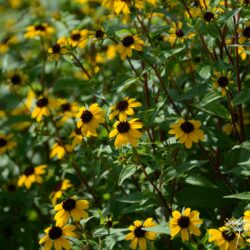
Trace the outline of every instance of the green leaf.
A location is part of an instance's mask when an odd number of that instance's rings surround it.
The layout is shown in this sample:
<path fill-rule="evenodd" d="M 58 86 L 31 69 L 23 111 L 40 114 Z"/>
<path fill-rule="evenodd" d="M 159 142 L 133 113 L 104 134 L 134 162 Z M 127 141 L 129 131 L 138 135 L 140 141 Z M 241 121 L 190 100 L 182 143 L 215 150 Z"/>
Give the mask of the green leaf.
<path fill-rule="evenodd" d="M 169 235 L 170 233 L 169 225 L 168 223 L 164 223 L 159 225 L 158 225 L 154 227 L 144 227 L 143 230 L 145 231 L 158 233 L 162 234 L 166 234 Z"/>
<path fill-rule="evenodd" d="M 234 146 L 232 149 L 234 150 L 235 149 L 242 148 L 250 151 L 250 140 L 244 142 L 239 145 Z"/>
<path fill-rule="evenodd" d="M 193 86 L 190 88 L 184 93 L 176 97 L 175 100 L 176 101 L 189 100 L 196 96 L 200 96 L 206 93 L 207 91 L 207 86 L 204 84 L 198 84 L 194 86 Z"/>
<path fill-rule="evenodd" d="M 225 196 L 222 198 L 230 198 L 235 199 L 246 200 L 250 200 L 250 192 L 244 192 L 235 194 L 231 195 Z"/>
<path fill-rule="evenodd" d="M 180 47 L 182 48 L 173 49 L 166 52 L 162 52 L 159 57 L 160 57 L 160 61 L 156 63 L 161 64 L 162 64 L 166 62 L 168 59 L 174 55 L 177 55 L 175 54 L 182 52 L 180 51 L 184 50 L 185 47 Z"/>
<path fill-rule="evenodd" d="M 137 166 L 135 165 L 132 165 L 128 166 L 124 166 L 121 171 L 119 177 L 118 181 L 118 185 L 121 185 L 124 181 L 135 173 L 137 169 Z"/>
<path fill-rule="evenodd" d="M 129 194 L 128 196 L 127 196 L 119 198 L 116 200 L 118 201 L 126 203 L 133 203 L 144 202 L 149 199 L 148 195 L 146 195 L 140 192 L 136 193 Z"/>
<path fill-rule="evenodd" d="M 213 102 L 209 103 L 203 106 L 195 106 L 199 109 L 203 110 L 203 111 L 213 115 L 218 116 L 223 118 L 227 118 L 231 116 L 230 115 L 228 111 L 224 106 L 217 102 Z"/>
<path fill-rule="evenodd" d="M 200 77 L 204 78 L 202 79 L 206 79 L 210 78 L 211 74 L 210 72 L 211 70 L 211 66 L 207 65 L 203 67 L 202 67 L 200 71 L 199 72 Z"/>
<path fill-rule="evenodd" d="M 246 90 L 242 90 L 233 100 L 233 104 L 236 106 L 242 104 L 248 103 L 250 100 L 250 89 L 244 89 Z"/>
<path fill-rule="evenodd" d="M 221 98 L 221 94 L 220 96 L 217 92 L 209 92 L 209 93 L 205 95 L 201 101 L 199 102 L 199 106 L 202 107 L 212 102 Z"/>
<path fill-rule="evenodd" d="M 191 185 L 200 186 L 211 188 L 216 188 L 218 187 L 209 180 L 203 176 L 199 175 L 193 175 L 191 176 L 187 176 L 189 177 L 185 178 L 185 182 Z"/>
<path fill-rule="evenodd" d="M 233 9 L 235 10 L 225 12 L 225 14 L 224 14 L 220 17 L 218 21 L 220 21 L 218 22 L 222 24 L 224 23 L 230 19 L 234 16 L 241 11 L 241 8 L 237 8 L 239 9 Z"/>

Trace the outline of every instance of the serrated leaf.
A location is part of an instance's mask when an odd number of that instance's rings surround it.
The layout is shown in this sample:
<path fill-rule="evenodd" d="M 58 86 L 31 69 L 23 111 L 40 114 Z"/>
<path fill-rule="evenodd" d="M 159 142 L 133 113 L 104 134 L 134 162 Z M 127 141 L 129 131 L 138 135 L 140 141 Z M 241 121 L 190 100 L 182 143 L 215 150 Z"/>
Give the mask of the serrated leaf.
<path fill-rule="evenodd" d="M 136 172 L 137 168 L 137 166 L 135 165 L 132 165 L 128 166 L 124 166 L 121 171 L 119 177 L 118 181 L 118 185 L 120 185 L 128 178 Z"/>
<path fill-rule="evenodd" d="M 250 200 L 250 192 L 243 192 L 241 193 L 237 193 L 232 195 L 224 196 L 223 198 L 237 199 L 244 200 Z"/>

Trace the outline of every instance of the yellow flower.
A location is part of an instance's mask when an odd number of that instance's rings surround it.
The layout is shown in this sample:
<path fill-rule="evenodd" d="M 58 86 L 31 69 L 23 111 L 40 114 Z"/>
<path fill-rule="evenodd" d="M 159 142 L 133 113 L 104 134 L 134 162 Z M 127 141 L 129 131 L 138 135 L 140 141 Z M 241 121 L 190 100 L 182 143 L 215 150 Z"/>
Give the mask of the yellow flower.
<path fill-rule="evenodd" d="M 176 139 L 178 139 L 180 143 L 185 144 L 185 147 L 189 149 L 193 146 L 192 145 L 193 142 L 198 143 L 199 140 L 203 140 L 204 138 L 204 134 L 202 130 L 200 129 L 199 129 L 201 125 L 201 122 L 196 120 L 187 120 L 181 119 L 177 121 L 177 123 L 171 125 L 170 127 L 169 134 L 175 135 Z"/>
<path fill-rule="evenodd" d="M 127 115 L 131 115 L 130 116 L 134 115 L 134 111 L 133 108 L 142 106 L 141 105 L 141 103 L 137 101 L 133 98 L 125 97 L 123 100 L 112 106 L 111 109 L 112 112 L 110 113 L 109 118 L 111 121 L 115 116 L 119 115 L 119 120 L 125 120 L 127 119 Z"/>
<path fill-rule="evenodd" d="M 73 138 L 72 144 L 71 144 L 73 149 L 78 145 L 80 145 L 82 143 L 83 139 L 82 133 L 81 132 L 81 128 L 76 128 L 71 134 L 69 138 Z"/>
<path fill-rule="evenodd" d="M 15 44 L 18 42 L 17 38 L 14 36 L 6 36 L 0 43 L 0 54 L 5 54 L 9 49 L 10 45 Z"/>
<path fill-rule="evenodd" d="M 87 29 L 83 29 L 85 30 L 73 30 L 71 33 L 70 37 L 68 39 L 68 44 L 73 47 L 75 47 L 84 48 L 87 42 L 87 40 L 89 32 Z"/>
<path fill-rule="evenodd" d="M 134 7 L 138 9 L 142 9 L 144 7 L 143 2 L 142 0 L 134 0 L 133 2 L 129 1 L 119 0 L 115 0 L 114 2 L 113 9 L 117 15 L 121 12 L 126 15 L 130 13 L 130 11 L 129 7 Z"/>
<path fill-rule="evenodd" d="M 114 144 L 116 148 L 120 148 L 123 145 L 125 145 L 129 143 L 133 146 L 137 146 L 138 142 L 138 139 L 143 135 L 136 129 L 139 129 L 143 127 L 143 124 L 136 118 L 128 121 L 125 120 L 121 121 L 116 121 L 114 125 L 113 124 L 114 129 L 110 132 L 109 137 L 110 138 L 117 136 L 116 137 L 115 142 Z"/>
<path fill-rule="evenodd" d="M 72 232 L 76 229 L 76 227 L 72 225 L 58 226 L 59 225 L 55 226 L 49 227 L 43 231 L 47 234 L 45 236 L 40 239 L 39 244 L 45 244 L 43 249 L 45 250 L 49 250 L 52 249 L 53 245 L 54 245 L 55 250 L 62 250 L 62 248 L 67 249 L 67 250 L 72 248 L 70 241 L 67 237 L 71 237 L 75 238 L 77 237 L 76 233 Z"/>
<path fill-rule="evenodd" d="M 57 142 L 53 144 L 50 154 L 50 158 L 52 158 L 57 157 L 60 161 L 63 158 L 66 153 L 70 153 L 72 150 L 71 145 L 68 144 L 64 145 L 60 142 Z"/>
<path fill-rule="evenodd" d="M 8 0 L 9 3 L 12 8 L 19 8 L 21 6 L 22 2 L 22 0 Z"/>
<path fill-rule="evenodd" d="M 83 135 L 88 137 L 91 136 L 97 136 L 96 130 L 98 127 L 100 123 L 104 123 L 104 112 L 99 106 L 97 103 L 93 103 L 87 110 L 85 107 L 80 108 L 79 112 L 77 115 L 78 119 L 79 117 L 80 119 L 77 123 L 77 128 L 81 128 L 81 131 Z"/>
<path fill-rule="evenodd" d="M 94 31 L 90 31 L 89 33 L 89 37 L 91 38 L 94 38 L 96 40 L 102 40 L 106 37 L 105 33 L 102 29 L 98 29 Z"/>
<path fill-rule="evenodd" d="M 231 121 L 231 122 L 224 125 L 222 129 L 225 134 L 230 135 L 232 132 L 233 130 L 235 133 L 235 129 L 233 123 L 234 120 L 235 126 L 236 128 L 239 133 L 241 129 L 240 128 L 239 114 L 236 112 L 233 113 L 233 121 Z M 243 115 L 243 124 L 245 125 L 250 124 L 250 113 L 246 112 L 244 112 Z"/>
<path fill-rule="evenodd" d="M 32 118 L 36 119 L 37 122 L 41 122 L 41 121 L 43 117 L 44 116 L 48 116 L 50 115 L 49 104 L 49 99 L 45 97 L 41 97 L 37 100 L 36 105 L 36 106 L 34 110 L 31 115 Z"/>
<path fill-rule="evenodd" d="M 117 50 L 120 54 L 121 55 L 121 59 L 123 60 L 127 57 L 131 57 L 132 55 L 132 51 L 133 49 L 138 51 L 142 51 L 144 43 L 137 35 L 128 35 L 122 39 L 121 44 L 118 44 L 117 46 Z"/>
<path fill-rule="evenodd" d="M 45 37 L 50 36 L 53 32 L 54 34 L 54 28 L 50 26 L 46 23 L 40 23 L 42 24 L 28 26 L 26 29 L 26 32 L 24 36 L 27 38 L 32 39 L 38 36 Z"/>
<path fill-rule="evenodd" d="M 144 223 L 138 220 L 134 221 L 134 225 L 130 225 L 128 229 L 131 231 L 131 232 L 126 235 L 125 240 L 131 240 L 131 242 L 130 247 L 133 249 L 137 249 L 138 244 L 141 250 L 146 250 L 147 246 L 147 241 L 145 240 L 151 240 L 151 241 L 156 239 L 157 233 L 143 230 L 145 228 L 155 227 L 157 225 L 153 220 L 152 218 L 149 218 L 145 220 Z"/>
<path fill-rule="evenodd" d="M 182 213 L 176 210 L 172 212 L 172 217 L 169 222 L 170 226 L 170 234 L 172 238 L 176 236 L 176 235 L 180 233 L 181 235 L 182 241 L 188 241 L 192 233 L 196 236 L 200 236 L 201 232 L 200 233 L 199 225 L 203 223 L 203 222 L 199 217 L 199 212 L 195 210 L 191 211 L 191 209 L 190 208 L 186 208 Z"/>
<path fill-rule="evenodd" d="M 67 223 L 67 222 L 71 217 L 76 221 L 80 221 L 81 219 L 85 219 L 89 217 L 88 213 L 85 210 L 89 208 L 89 202 L 86 200 L 77 200 L 73 198 L 67 198 L 67 199 L 62 202 L 63 203 L 58 204 L 55 206 L 55 210 L 57 211 L 54 218 L 56 221 L 56 225 L 61 226 L 62 226 Z"/>
<path fill-rule="evenodd" d="M 16 90 L 27 81 L 28 77 L 22 72 L 18 70 L 12 70 L 7 73 L 7 77 L 8 81 L 10 84 L 10 89 L 12 90 Z"/>
<path fill-rule="evenodd" d="M 248 237 L 249 235 L 250 237 L 250 210 L 246 210 L 244 213 L 243 221 L 244 223 L 244 231 Z M 246 240 L 249 242 L 250 242 L 250 239 Z"/>
<path fill-rule="evenodd" d="M 237 233 L 232 230 L 232 229 L 225 226 L 221 227 L 220 226 L 219 230 L 215 229 L 208 229 L 209 238 L 208 241 L 211 242 L 212 242 L 220 248 L 220 250 L 236 250 L 240 248 L 243 244 L 243 241 L 241 236 Z"/>
<path fill-rule="evenodd" d="M 170 29 L 169 32 L 170 34 L 167 39 L 171 44 L 172 45 L 176 43 L 178 41 L 182 43 L 184 42 L 184 40 L 192 38 L 195 34 L 193 33 L 185 34 L 183 28 L 182 30 L 183 24 L 180 22 L 175 23 L 172 24 Z"/>
<path fill-rule="evenodd" d="M 230 71 L 226 73 L 225 71 L 221 72 L 223 73 L 215 71 L 214 74 L 214 76 L 212 78 L 213 84 L 213 88 L 218 89 L 216 88 L 220 88 L 222 96 L 225 96 L 227 92 L 229 83 L 230 84 L 233 84 L 233 80 L 230 80 L 231 76 L 231 72 Z"/>
<path fill-rule="evenodd" d="M 46 167 L 47 169 L 47 165 L 40 165 L 36 167 L 28 167 L 24 170 L 23 175 L 20 176 L 18 182 L 18 186 L 24 186 L 28 189 L 31 187 L 32 183 L 36 183 L 34 182 L 41 184 L 43 181 L 41 175 L 43 175 L 45 172 Z"/>
<path fill-rule="evenodd" d="M 54 44 L 51 48 L 48 49 L 48 53 L 50 54 L 48 58 L 51 61 L 56 60 L 54 61 L 58 61 L 60 57 L 60 55 L 63 55 L 67 53 L 67 49 L 63 47 L 63 46 L 58 43 Z"/>
<path fill-rule="evenodd" d="M 57 201 L 57 199 L 58 199 L 63 195 L 63 191 L 64 191 L 72 187 L 72 185 L 70 181 L 71 180 L 65 179 L 63 180 L 58 183 L 54 189 L 54 190 L 50 195 L 51 200 L 52 198 L 52 205 L 55 206 Z"/>
<path fill-rule="evenodd" d="M 238 28 L 237 31 L 240 36 L 239 39 L 239 43 L 242 44 L 248 41 L 250 41 L 250 21 L 246 22 L 243 28 Z"/>
<path fill-rule="evenodd" d="M 6 135 L 0 134 L 0 155 L 5 153 L 5 152 L 10 150 L 14 148 L 17 144 L 16 142 L 12 141 L 11 142 L 11 138 L 14 136 L 11 134 Z"/>

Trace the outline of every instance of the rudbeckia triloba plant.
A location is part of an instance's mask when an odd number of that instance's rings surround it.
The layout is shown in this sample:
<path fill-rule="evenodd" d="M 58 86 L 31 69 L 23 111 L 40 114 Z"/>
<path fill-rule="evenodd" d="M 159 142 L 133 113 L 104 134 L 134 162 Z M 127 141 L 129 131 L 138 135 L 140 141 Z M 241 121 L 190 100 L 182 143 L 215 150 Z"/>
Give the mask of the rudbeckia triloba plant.
<path fill-rule="evenodd" d="M 2 0 L 0 6 L 0 143 L 0 245 L 11 250 L 27 249 L 64 250 L 92 249 L 113 250 L 171 250 L 182 249 L 237 250 L 250 249 L 249 179 L 250 175 L 250 19 L 249 1 L 239 0 L 168 0 L 73 0 L 69 1 L 55 0 Z"/>

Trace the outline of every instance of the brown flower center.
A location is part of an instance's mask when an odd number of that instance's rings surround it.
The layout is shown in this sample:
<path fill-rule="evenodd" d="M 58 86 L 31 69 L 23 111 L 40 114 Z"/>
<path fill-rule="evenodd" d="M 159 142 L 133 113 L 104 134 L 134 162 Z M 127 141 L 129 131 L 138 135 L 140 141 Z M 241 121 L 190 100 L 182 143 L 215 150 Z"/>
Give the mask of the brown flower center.
<path fill-rule="evenodd" d="M 48 236 L 49 234 L 50 239 L 54 240 L 60 238 L 62 235 L 62 230 L 61 228 L 57 226 L 53 226 L 49 231 Z"/>
<path fill-rule="evenodd" d="M 34 174 L 35 170 L 34 167 L 27 167 L 24 171 L 24 175 L 28 177 L 29 176 L 33 174 Z"/>
<path fill-rule="evenodd" d="M 82 36 L 78 33 L 74 34 L 72 34 L 71 37 L 72 40 L 75 41 L 79 41 L 81 37 Z"/>
<path fill-rule="evenodd" d="M 176 36 L 179 37 L 183 37 L 184 35 L 183 31 L 181 30 L 183 29 L 178 29 L 176 32 Z"/>
<path fill-rule="evenodd" d="M 227 86 L 229 82 L 228 78 L 224 76 L 221 76 L 218 80 L 218 85 L 223 88 Z"/>
<path fill-rule="evenodd" d="M 63 103 L 65 104 L 61 104 L 61 108 L 62 112 L 66 112 L 71 110 L 71 104 L 69 103 Z"/>
<path fill-rule="evenodd" d="M 124 122 L 119 122 L 118 126 L 117 124 L 117 129 L 119 133 L 127 133 L 128 132 L 130 128 L 130 124 L 126 121 Z"/>
<path fill-rule="evenodd" d="M 96 38 L 98 38 L 102 39 L 104 36 L 104 32 L 100 29 L 101 30 L 97 30 L 95 34 Z"/>
<path fill-rule="evenodd" d="M 181 216 L 178 220 L 177 222 L 180 227 L 182 228 L 186 228 L 190 225 L 190 221 L 189 217 L 185 216 Z"/>
<path fill-rule="evenodd" d="M 183 131 L 186 133 L 190 133 L 194 131 L 194 125 L 191 123 L 187 121 L 183 122 L 185 123 L 182 123 L 180 127 L 182 130 Z"/>
<path fill-rule="evenodd" d="M 48 105 L 48 99 L 44 97 L 45 98 L 40 98 L 36 103 L 36 105 L 40 108 L 42 108 Z"/>
<path fill-rule="evenodd" d="M 60 53 L 61 48 L 60 44 L 55 44 L 52 48 L 53 53 L 55 54 Z"/>
<path fill-rule="evenodd" d="M 144 236 L 146 232 L 147 231 L 140 229 L 143 227 L 141 226 L 138 227 L 134 229 L 134 233 L 135 237 L 140 238 L 144 237 Z"/>
<path fill-rule="evenodd" d="M 7 144 L 7 140 L 3 138 L 0 138 L 0 148 L 3 147 L 5 147 Z"/>
<path fill-rule="evenodd" d="M 235 233 L 230 231 L 231 230 L 226 230 L 222 232 L 222 236 L 226 241 L 230 241 L 235 240 L 233 239 L 237 236 L 236 235 Z"/>
<path fill-rule="evenodd" d="M 36 25 L 35 28 L 36 31 L 45 31 L 46 29 L 46 27 L 44 25 L 40 24 L 38 25 Z"/>
<path fill-rule="evenodd" d="M 204 15 L 204 19 L 205 21 L 210 22 L 214 19 L 214 14 L 211 12 L 207 11 Z"/>
<path fill-rule="evenodd" d="M 76 201 L 74 199 L 70 198 L 66 199 L 68 200 L 63 201 L 63 202 L 62 206 L 64 210 L 69 211 L 70 211 L 76 207 Z"/>
<path fill-rule="evenodd" d="M 243 34 L 244 36 L 248 38 L 250 38 L 250 26 L 245 28 L 244 27 Z"/>
<path fill-rule="evenodd" d="M 92 120 L 93 116 L 93 115 L 90 111 L 86 110 L 82 113 L 81 118 L 83 122 L 84 123 L 88 123 Z"/>
<path fill-rule="evenodd" d="M 20 75 L 16 74 L 15 74 L 11 77 L 11 81 L 13 85 L 17 85 L 21 83 L 21 79 Z"/>
<path fill-rule="evenodd" d="M 116 108 L 117 109 L 120 111 L 128 110 L 127 109 L 129 104 L 128 103 L 126 100 L 122 100 L 124 101 L 119 101 L 121 102 L 117 103 Z"/>
<path fill-rule="evenodd" d="M 134 45 L 135 40 L 134 40 L 133 36 L 125 36 L 127 37 L 123 38 L 122 43 L 124 47 L 130 47 L 133 43 Z"/>

